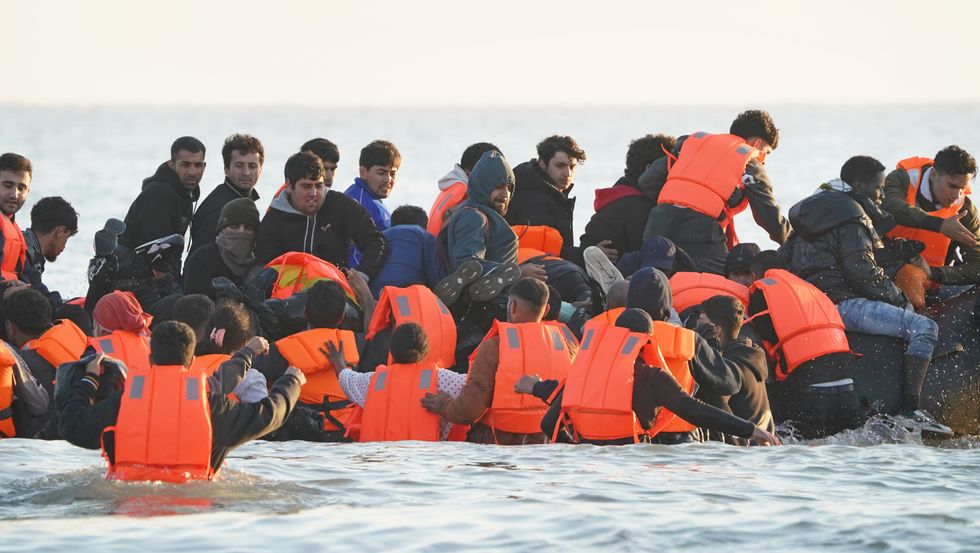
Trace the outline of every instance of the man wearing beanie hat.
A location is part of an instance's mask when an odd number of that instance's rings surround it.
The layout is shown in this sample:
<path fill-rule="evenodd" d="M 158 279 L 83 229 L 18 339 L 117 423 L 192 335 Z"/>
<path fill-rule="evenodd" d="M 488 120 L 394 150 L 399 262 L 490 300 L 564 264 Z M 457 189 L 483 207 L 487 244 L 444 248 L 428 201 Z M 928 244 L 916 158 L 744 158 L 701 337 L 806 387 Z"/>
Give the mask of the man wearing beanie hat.
<path fill-rule="evenodd" d="M 185 294 L 204 294 L 214 299 L 215 293 L 211 285 L 212 278 L 224 276 L 237 285 L 242 286 L 248 269 L 253 262 L 256 237 L 260 219 L 258 211 L 253 201 L 248 198 L 237 198 L 227 203 L 221 210 L 216 227 L 217 233 L 214 242 L 200 247 L 189 256 L 185 265 L 183 290 Z"/>
<path fill-rule="evenodd" d="M 752 276 L 751 265 L 753 257 L 761 251 L 760 247 L 754 243 L 740 243 L 732 248 L 726 257 L 725 266 L 725 274 L 728 279 L 737 282 L 746 286 L 750 286 L 754 280 Z"/>

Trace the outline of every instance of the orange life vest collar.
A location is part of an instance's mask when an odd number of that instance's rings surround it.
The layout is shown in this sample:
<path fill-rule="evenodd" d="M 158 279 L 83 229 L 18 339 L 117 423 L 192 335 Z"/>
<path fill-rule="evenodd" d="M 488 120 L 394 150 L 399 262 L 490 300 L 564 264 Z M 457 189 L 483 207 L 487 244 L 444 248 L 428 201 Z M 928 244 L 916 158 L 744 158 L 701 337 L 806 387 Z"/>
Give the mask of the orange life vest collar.
<path fill-rule="evenodd" d="M 88 338 L 80 328 L 68 319 L 55 320 L 53 325 L 39 337 L 24 344 L 22 349 L 35 351 L 52 366 L 57 367 L 65 363 L 79 360 L 88 344 Z"/>
<path fill-rule="evenodd" d="M 122 361 L 127 368 L 148 370 L 151 364 L 150 359 L 150 350 L 148 338 L 134 332 L 122 330 L 117 330 L 107 335 L 89 339 L 89 344 L 97 351 Z"/>
<path fill-rule="evenodd" d="M 2 253 L 2 260 L 0 260 L 0 276 L 4 280 L 19 280 L 26 258 L 26 242 L 19 227 L 12 217 L 0 215 L 0 228 L 4 241 Z"/>
<path fill-rule="evenodd" d="M 738 299 L 747 309 L 749 298 L 749 291 L 748 287 L 719 275 L 710 273 L 677 272 L 669 280 L 674 307 L 679 314 L 690 308 L 698 306 L 705 300 L 716 295 L 729 295 Z"/>
<path fill-rule="evenodd" d="M 433 236 L 437 236 L 452 214 L 453 209 L 467 199 L 467 184 L 458 180 L 448 188 L 440 192 L 432 206 L 429 213 L 427 229 Z"/>
<path fill-rule="evenodd" d="M 0 439 L 5 438 L 16 437 L 16 432 L 13 417 L 13 412 L 12 405 L 13 401 L 14 373 L 15 358 L 6 343 L 0 341 Z"/>
<path fill-rule="evenodd" d="M 404 288 L 387 286 L 383 289 L 372 317 L 366 339 L 371 340 L 379 331 L 410 322 L 415 322 L 425 330 L 429 343 L 429 350 L 422 363 L 431 363 L 444 368 L 452 367 L 455 363 L 455 353 L 457 337 L 456 323 L 449 311 L 439 298 L 428 287 L 421 285 L 414 285 Z"/>

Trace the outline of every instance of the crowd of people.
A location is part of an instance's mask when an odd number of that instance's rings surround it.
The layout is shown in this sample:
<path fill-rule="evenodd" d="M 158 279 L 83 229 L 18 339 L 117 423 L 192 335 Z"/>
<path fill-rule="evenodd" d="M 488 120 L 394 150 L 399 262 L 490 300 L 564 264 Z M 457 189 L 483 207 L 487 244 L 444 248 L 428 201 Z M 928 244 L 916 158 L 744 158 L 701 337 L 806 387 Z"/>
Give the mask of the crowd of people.
<path fill-rule="evenodd" d="M 901 404 L 890 413 L 935 424 L 919 403 L 939 329 L 922 311 L 939 285 L 980 283 L 980 220 L 968 195 L 977 167 L 972 155 L 953 145 L 930 157 L 909 157 L 890 171 L 875 158 L 858 154 L 786 214 L 777 203 L 765 163 L 779 145 L 779 131 L 767 111 L 740 112 L 726 134 L 646 135 L 629 143 L 623 177 L 595 191 L 594 212 L 577 243 L 573 234 L 574 176 L 587 154 L 571 136 L 550 136 L 538 143 L 535 157 L 514 167 L 493 143 L 473 143 L 439 184 L 432 208 L 385 204 L 397 181 L 402 155 L 393 143 L 378 139 L 360 150 L 357 179 L 342 193 L 333 187 L 341 151 L 329 139 L 312 138 L 284 163 L 284 179 L 264 216 L 255 206 L 265 158 L 259 138 L 234 133 L 222 145 L 224 179 L 200 203 L 206 148 L 196 137 L 180 137 L 121 219 L 109 219 L 95 237 L 87 297 L 68 299 L 43 285 L 44 265 L 55 262 L 78 229 L 78 213 L 57 195 L 37 201 L 22 232 L 17 216 L 31 189 L 32 164 L 13 152 L 0 156 L 0 319 L 0 436 L 66 440 L 81 447 L 105 450 L 112 478 L 181 481 L 215 476 L 229 450 L 251 439 L 319 441 L 463 440 L 485 444 L 589 443 L 602 445 L 713 440 L 742 445 L 779 445 L 774 427 L 785 422 L 802 438 L 819 438 L 860 426 L 870 414 L 855 392 L 847 330 L 905 340 Z M 780 249 L 766 251 L 738 240 L 733 216 L 747 208 Z"/>

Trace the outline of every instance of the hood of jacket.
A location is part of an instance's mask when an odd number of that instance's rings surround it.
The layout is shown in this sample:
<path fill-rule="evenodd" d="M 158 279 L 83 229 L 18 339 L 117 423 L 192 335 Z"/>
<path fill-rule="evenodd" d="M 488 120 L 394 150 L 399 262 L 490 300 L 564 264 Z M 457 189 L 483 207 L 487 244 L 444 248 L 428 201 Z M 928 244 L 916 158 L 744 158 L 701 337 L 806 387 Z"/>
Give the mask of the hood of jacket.
<path fill-rule="evenodd" d="M 498 152 L 489 151 L 484 153 L 473 169 L 467 183 L 467 190 L 468 200 L 478 204 L 489 206 L 489 196 L 494 189 L 506 183 L 514 186 L 516 182 L 514 173 L 504 156 Z"/>
<path fill-rule="evenodd" d="M 537 190 L 560 199 L 567 201 L 570 194 L 574 187 L 574 182 L 564 191 L 560 191 L 554 184 L 546 172 L 539 167 L 537 159 L 535 159 L 522 163 L 514 168 L 515 177 L 520 181 L 520 186 L 524 189 L 528 189 Z"/>
<path fill-rule="evenodd" d="M 864 224 L 870 228 L 873 227 L 872 221 L 859 202 L 848 193 L 837 190 L 822 190 L 793 205 L 789 211 L 789 220 L 795 232 L 805 239 L 813 239 L 836 227 L 848 222 L 852 222 Z"/>
<path fill-rule="evenodd" d="M 627 197 L 638 196 L 643 196 L 643 194 L 635 185 L 630 183 L 625 177 L 621 177 L 612 187 L 595 190 L 594 210 L 598 211 L 614 201 Z"/>
<path fill-rule="evenodd" d="M 440 191 L 444 191 L 448 189 L 457 182 L 467 183 L 469 179 L 469 175 L 467 175 L 465 171 L 459 164 L 455 164 L 453 169 L 443 177 L 439 179 L 438 184 Z"/>
<path fill-rule="evenodd" d="M 193 203 L 199 199 L 200 193 L 200 186 L 190 189 L 185 188 L 175 171 L 168 166 L 168 161 L 161 164 L 153 175 L 144 179 L 142 185 L 142 190 L 156 182 L 161 182 L 170 185 L 179 196 L 187 199 Z"/>
<path fill-rule="evenodd" d="M 667 276 L 659 270 L 651 267 L 646 267 L 637 271 L 631 276 L 627 296 L 627 307 L 644 309 L 654 321 L 666 321 L 670 316 L 672 308 L 672 301 L 671 292 Z"/>
<path fill-rule="evenodd" d="M 275 209 L 282 212 L 307 217 L 309 217 L 299 211 L 288 201 L 289 195 L 287 191 L 283 191 L 282 193 L 274 197 L 274 198 L 270 205 L 270 209 Z"/>

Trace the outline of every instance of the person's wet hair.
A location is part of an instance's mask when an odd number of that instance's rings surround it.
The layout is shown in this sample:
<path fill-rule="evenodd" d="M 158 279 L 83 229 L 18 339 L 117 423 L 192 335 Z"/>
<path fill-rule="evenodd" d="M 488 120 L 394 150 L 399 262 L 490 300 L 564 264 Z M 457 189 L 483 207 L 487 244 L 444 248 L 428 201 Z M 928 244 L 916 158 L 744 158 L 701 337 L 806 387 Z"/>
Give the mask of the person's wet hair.
<path fill-rule="evenodd" d="M 418 323 L 410 322 L 396 326 L 392 332 L 389 343 L 389 349 L 393 362 L 401 364 L 412 364 L 417 363 L 425 357 L 429 349 L 427 336 L 423 328 Z"/>
<path fill-rule="evenodd" d="M 226 302 L 218 306 L 211 318 L 210 332 L 209 336 L 216 352 L 230 355 L 245 345 L 251 332 L 251 318 L 249 313 L 240 303 Z"/>
<path fill-rule="evenodd" d="M 949 175 L 963 175 L 968 174 L 973 175 L 977 175 L 977 166 L 974 157 L 962 148 L 956 145 L 951 145 L 939 151 L 935 156 L 934 161 L 934 167 L 937 172 L 943 173 Z"/>
<path fill-rule="evenodd" d="M 340 154 L 338 146 L 329 140 L 324 138 L 314 138 L 304 143 L 300 148 L 300 152 L 308 152 L 314 154 L 323 162 L 339 163 L 340 158 Z"/>
<path fill-rule="evenodd" d="M 672 151 L 676 143 L 675 137 L 660 133 L 655 135 L 650 134 L 632 141 L 629 145 L 626 157 L 626 167 L 624 173 L 625 178 L 634 181 L 638 179 L 650 164 L 656 160 L 665 156 L 667 152 Z"/>
<path fill-rule="evenodd" d="M 543 310 L 548 303 L 549 299 L 549 290 L 547 285 L 539 280 L 531 277 L 523 277 L 510 287 L 509 296 L 519 299 L 527 304 L 531 307 Z"/>
<path fill-rule="evenodd" d="M 243 156 L 252 153 L 258 154 L 258 162 L 260 166 L 264 164 L 264 148 L 260 140 L 253 136 L 246 134 L 241 134 L 237 133 L 228 137 L 225 141 L 221 151 L 225 170 L 230 168 L 232 152 L 237 152 Z"/>
<path fill-rule="evenodd" d="M 646 312 L 641 309 L 635 308 L 630 308 L 623 311 L 617 318 L 614 326 L 628 329 L 633 332 L 639 332 L 650 335 L 653 331 L 653 320 Z"/>
<path fill-rule="evenodd" d="M 462 169 L 468 173 L 470 173 L 475 165 L 486 151 L 494 151 L 501 153 L 500 149 L 492 143 L 484 142 L 479 142 L 471 145 L 465 149 L 461 157 L 459 164 Z"/>
<path fill-rule="evenodd" d="M 753 256 L 752 260 L 750 264 L 750 269 L 755 279 L 761 279 L 769 269 L 788 269 L 788 260 L 776 250 L 764 250 Z"/>
<path fill-rule="evenodd" d="M 59 196 L 52 196 L 40 199 L 33 207 L 31 211 L 31 231 L 42 234 L 49 234 L 59 227 L 65 227 L 72 236 L 78 233 L 78 213 L 69 202 Z"/>
<path fill-rule="evenodd" d="M 722 333 L 730 340 L 736 337 L 741 327 L 744 316 L 744 307 L 740 301 L 733 297 L 728 295 L 717 295 L 709 298 L 701 303 L 700 310 L 711 322 L 721 329 Z"/>
<path fill-rule="evenodd" d="M 32 165 L 29 159 L 21 155 L 14 153 L 5 153 L 0 156 L 0 171 L 21 172 L 25 172 L 29 175 L 32 175 L 33 170 Z"/>
<path fill-rule="evenodd" d="M 375 140 L 363 148 L 360 153 L 359 160 L 359 166 L 369 169 L 375 166 L 399 166 L 401 162 L 401 154 L 395 145 L 389 141 L 381 140 Z"/>
<path fill-rule="evenodd" d="M 337 328 L 343 320 L 346 303 L 346 294 L 342 286 L 335 281 L 323 280 L 316 283 L 307 290 L 307 298 L 305 311 L 308 323 L 313 328 Z"/>
<path fill-rule="evenodd" d="M 735 135 L 747 140 L 753 138 L 760 138 L 764 140 L 771 146 L 774 151 L 777 148 L 779 140 L 779 132 L 771 116 L 767 111 L 761 110 L 748 110 L 739 114 L 733 122 L 730 128 L 730 134 Z"/>
<path fill-rule="evenodd" d="M 571 136 L 554 135 L 546 138 L 537 145 L 538 160 L 547 165 L 550 159 L 554 157 L 556 153 L 563 152 L 571 158 L 576 160 L 580 163 L 586 162 L 586 155 L 584 151 Z"/>
<path fill-rule="evenodd" d="M 191 136 L 183 136 L 174 141 L 171 147 L 171 161 L 176 161 L 179 151 L 186 151 L 190 153 L 201 153 L 206 155 L 206 146 L 198 139 Z"/>
<path fill-rule="evenodd" d="M 3 303 L 3 313 L 7 321 L 15 325 L 21 332 L 33 336 L 38 336 L 50 328 L 52 324 L 52 310 L 48 299 L 40 292 L 29 287 L 12 293 Z"/>
<path fill-rule="evenodd" d="M 844 163 L 840 171 L 840 179 L 854 188 L 858 188 L 867 185 L 877 186 L 877 181 L 878 175 L 884 171 L 885 167 L 881 162 L 874 158 L 869 156 L 860 155 L 858 156 L 853 156 Z"/>
<path fill-rule="evenodd" d="M 392 212 L 390 221 L 392 226 L 403 225 L 417 225 L 425 228 L 428 224 L 428 216 L 424 209 L 420 207 L 411 205 L 401 205 Z"/>
<path fill-rule="evenodd" d="M 306 152 L 299 152 L 289 157 L 284 168 L 284 175 L 287 182 L 293 187 L 300 179 L 310 179 L 315 181 L 324 177 L 325 172 L 321 159 L 312 153 Z"/>
<path fill-rule="evenodd" d="M 174 304 L 171 320 L 184 323 L 191 327 L 196 333 L 203 334 L 208 327 L 211 318 L 215 311 L 215 304 L 209 297 L 203 294 L 191 294 L 179 298 Z"/>
<path fill-rule="evenodd" d="M 194 354 L 196 339 L 194 331 L 187 325 L 178 321 L 166 321 L 158 325 L 153 329 L 150 340 L 150 355 L 152 363 L 159 366 L 178 365 L 187 367 L 191 364 Z"/>

